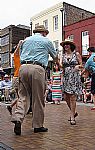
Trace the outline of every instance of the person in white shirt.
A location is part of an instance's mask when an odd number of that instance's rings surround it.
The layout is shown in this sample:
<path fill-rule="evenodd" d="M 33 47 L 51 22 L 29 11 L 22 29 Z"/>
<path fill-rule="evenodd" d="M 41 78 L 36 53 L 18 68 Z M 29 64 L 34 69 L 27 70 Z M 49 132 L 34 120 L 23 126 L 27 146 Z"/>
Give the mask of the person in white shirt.
<path fill-rule="evenodd" d="M 6 74 L 5 73 L 4 80 L 1 81 L 1 90 L 3 90 L 5 97 L 7 101 L 9 100 L 9 96 L 10 90 L 12 87 L 12 83 L 8 75 Z"/>

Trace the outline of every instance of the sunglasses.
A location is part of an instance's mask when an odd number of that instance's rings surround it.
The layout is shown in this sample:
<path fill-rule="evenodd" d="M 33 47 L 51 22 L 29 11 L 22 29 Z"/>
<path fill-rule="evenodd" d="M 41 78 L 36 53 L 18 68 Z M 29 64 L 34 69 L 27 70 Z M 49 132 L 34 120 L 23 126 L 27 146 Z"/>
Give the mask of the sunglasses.
<path fill-rule="evenodd" d="M 64 47 L 69 47 L 71 45 L 69 44 L 65 44 Z"/>

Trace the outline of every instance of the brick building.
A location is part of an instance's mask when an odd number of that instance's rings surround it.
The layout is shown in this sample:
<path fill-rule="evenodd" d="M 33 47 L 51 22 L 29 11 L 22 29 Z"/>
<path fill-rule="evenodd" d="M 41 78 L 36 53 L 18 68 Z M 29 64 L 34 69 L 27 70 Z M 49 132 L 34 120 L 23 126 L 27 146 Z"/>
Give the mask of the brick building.
<path fill-rule="evenodd" d="M 0 30 L 0 65 L 1 63 L 1 28 Z"/>
<path fill-rule="evenodd" d="M 64 27 L 71 24 L 79 21 L 90 17 L 94 15 L 95 15 L 94 13 L 88 11 L 83 9 L 67 3 L 65 2 L 61 2 L 57 4 L 31 17 L 30 22 L 31 20 L 31 30 L 32 32 L 35 27 L 36 26 L 42 24 L 46 25 L 45 26 L 49 31 L 48 37 L 53 43 L 55 48 L 58 52 L 58 54 L 61 61 L 62 55 L 62 46 L 61 48 L 60 43 L 63 39 L 64 41 L 65 36 Z M 49 59 L 50 60 L 52 65 L 52 60 L 50 56 Z M 52 66 L 51 64 L 50 66 Z"/>
<path fill-rule="evenodd" d="M 95 15 L 95 13 L 93 13 L 78 7 L 67 3 L 65 2 L 63 2 L 63 6 L 64 10 L 63 9 L 64 13 L 64 20 L 65 18 L 64 22 L 64 26 L 69 25 L 73 23 L 79 22 L 79 21 L 90 17 L 94 15 Z"/>
<path fill-rule="evenodd" d="M 16 25 L 12 25 L 8 26 L 1 30 L 1 65 L 5 70 L 11 67 L 11 59 L 10 52 L 12 48 L 13 47 L 18 44 L 19 40 L 21 40 L 25 38 L 26 37 L 30 36 L 30 27 L 28 27 L 23 25 L 19 25 L 15 26 Z"/>
<path fill-rule="evenodd" d="M 78 22 L 64 27 L 65 34 L 65 38 L 69 38 L 73 40 L 76 44 L 77 49 L 80 53 L 82 55 L 83 59 L 87 58 L 88 54 L 87 49 L 89 46 L 94 46 L 95 48 L 95 16 L 92 16 L 92 17 L 84 19 L 84 20 Z"/>

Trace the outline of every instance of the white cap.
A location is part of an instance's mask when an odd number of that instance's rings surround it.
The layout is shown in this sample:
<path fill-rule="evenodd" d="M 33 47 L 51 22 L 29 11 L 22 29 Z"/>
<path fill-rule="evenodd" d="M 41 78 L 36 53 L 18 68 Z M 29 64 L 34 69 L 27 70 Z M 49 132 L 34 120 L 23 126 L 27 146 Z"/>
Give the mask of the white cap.
<path fill-rule="evenodd" d="M 4 78 L 8 78 L 9 77 L 6 73 L 4 77 Z"/>

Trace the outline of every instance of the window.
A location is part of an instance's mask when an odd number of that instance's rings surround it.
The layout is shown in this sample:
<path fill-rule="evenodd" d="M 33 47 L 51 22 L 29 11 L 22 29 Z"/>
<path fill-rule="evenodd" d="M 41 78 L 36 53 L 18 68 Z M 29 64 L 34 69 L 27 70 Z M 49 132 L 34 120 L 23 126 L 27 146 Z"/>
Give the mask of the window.
<path fill-rule="evenodd" d="M 14 67 L 14 54 L 11 54 L 11 60 L 10 58 L 11 62 L 11 67 Z"/>
<path fill-rule="evenodd" d="M 85 15 L 86 14 L 82 13 L 82 19 L 84 19 Z"/>
<path fill-rule="evenodd" d="M 1 45 L 1 37 L 0 39 L 0 47 Z"/>
<path fill-rule="evenodd" d="M 89 46 L 89 32 L 88 31 L 84 31 L 83 33 L 82 31 L 82 57 L 84 55 L 88 55 L 88 53 L 87 49 Z"/>
<path fill-rule="evenodd" d="M 0 52 L 1 50 L 1 37 L 0 39 Z M 1 54 L 0 57 L 1 59 Z"/>
<path fill-rule="evenodd" d="M 9 62 L 9 53 L 8 52 L 6 53 L 1 54 L 1 64 L 4 64 Z"/>
<path fill-rule="evenodd" d="M 48 20 L 44 20 L 43 23 L 43 24 L 48 31 Z"/>
<path fill-rule="evenodd" d="M 88 31 L 84 31 L 86 32 L 82 32 L 83 37 L 84 36 L 87 36 L 88 35 Z"/>
<path fill-rule="evenodd" d="M 1 38 L 1 46 L 4 46 L 9 44 L 9 35 L 7 35 Z"/>
<path fill-rule="evenodd" d="M 55 41 L 53 41 L 54 47 L 56 50 L 57 52 L 59 49 L 59 41 L 57 40 Z"/>
<path fill-rule="evenodd" d="M 55 32 L 58 28 L 58 15 L 57 15 L 53 17 L 53 26 Z"/>
<path fill-rule="evenodd" d="M 70 35 L 70 37 L 69 35 L 67 39 L 71 40 L 72 42 L 74 39 L 74 35 Z"/>

